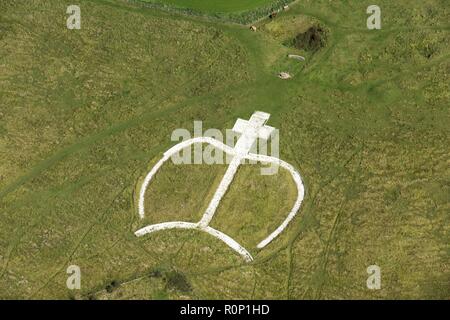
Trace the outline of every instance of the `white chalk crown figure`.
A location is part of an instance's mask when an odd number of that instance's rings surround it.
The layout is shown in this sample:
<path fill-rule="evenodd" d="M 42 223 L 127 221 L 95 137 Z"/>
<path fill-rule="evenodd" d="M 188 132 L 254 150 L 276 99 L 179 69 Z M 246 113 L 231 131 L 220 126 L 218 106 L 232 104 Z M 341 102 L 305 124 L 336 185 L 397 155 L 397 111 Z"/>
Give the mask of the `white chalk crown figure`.
<path fill-rule="evenodd" d="M 212 138 L 206 137 L 198 137 L 184 141 L 174 146 L 168 150 L 147 175 L 141 187 L 139 197 L 139 214 L 141 219 L 144 218 L 144 203 L 146 190 L 150 182 L 162 165 L 174 155 L 190 145 L 197 143 L 206 143 L 220 149 L 233 156 L 227 170 L 214 195 L 200 221 L 196 223 L 178 221 L 155 224 L 147 226 L 135 232 L 135 235 L 139 237 L 157 231 L 172 229 L 193 229 L 205 232 L 221 240 L 238 253 L 248 262 L 253 260 L 251 254 L 241 245 L 229 236 L 209 226 L 219 204 L 231 183 L 241 163 L 245 160 L 252 160 L 264 163 L 273 163 L 289 171 L 297 187 L 297 198 L 292 209 L 280 226 L 258 244 L 257 248 L 261 249 L 265 247 L 283 231 L 298 212 L 304 197 L 304 188 L 300 174 L 289 164 L 277 158 L 258 154 L 250 153 L 251 148 L 258 138 L 268 140 L 275 128 L 265 125 L 271 114 L 257 111 L 253 114 L 249 120 L 238 119 L 233 127 L 233 131 L 241 134 L 234 148 Z"/>

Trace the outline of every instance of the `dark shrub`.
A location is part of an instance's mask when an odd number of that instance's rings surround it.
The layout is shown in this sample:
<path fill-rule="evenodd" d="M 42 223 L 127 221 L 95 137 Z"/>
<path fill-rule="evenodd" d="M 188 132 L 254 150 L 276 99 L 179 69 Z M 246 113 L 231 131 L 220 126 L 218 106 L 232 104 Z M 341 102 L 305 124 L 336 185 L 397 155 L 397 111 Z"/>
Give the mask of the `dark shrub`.
<path fill-rule="evenodd" d="M 116 288 L 120 286 L 120 283 L 118 281 L 114 280 L 112 281 L 108 284 L 106 285 L 105 290 L 109 293 L 113 292 Z"/>
<path fill-rule="evenodd" d="M 298 34 L 293 41 L 293 45 L 298 49 L 315 52 L 325 46 L 326 42 L 326 34 L 323 28 L 319 26 L 311 26 L 306 32 Z"/>
<path fill-rule="evenodd" d="M 188 281 L 185 275 L 177 271 L 171 271 L 166 273 L 164 278 L 166 283 L 166 288 L 186 293 L 191 291 L 191 286 Z"/>

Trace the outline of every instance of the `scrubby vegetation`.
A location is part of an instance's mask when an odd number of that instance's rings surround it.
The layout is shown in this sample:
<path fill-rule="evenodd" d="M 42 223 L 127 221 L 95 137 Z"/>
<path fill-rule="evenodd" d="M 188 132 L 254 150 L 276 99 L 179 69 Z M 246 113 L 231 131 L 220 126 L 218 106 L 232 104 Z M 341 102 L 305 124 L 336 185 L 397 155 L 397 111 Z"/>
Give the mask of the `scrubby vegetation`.
<path fill-rule="evenodd" d="M 214 18 L 218 20 L 247 24 L 268 16 L 273 12 L 294 1 L 292 0 L 238 0 L 216 1 L 190 0 L 192 1 L 176 0 L 127 0 L 133 3 L 143 5 L 147 7 L 156 8 L 175 13 L 180 13 L 207 18 Z"/>
<path fill-rule="evenodd" d="M 181 293 L 187 293 L 191 291 L 191 286 L 188 281 L 185 275 L 179 271 L 173 270 L 169 272 L 167 272 L 164 276 L 164 280 L 166 283 L 166 288 L 170 290 L 173 290 L 178 291 Z"/>
<path fill-rule="evenodd" d="M 296 36 L 292 41 L 292 45 L 296 48 L 300 50 L 311 51 L 315 52 L 322 48 L 326 45 L 326 32 L 321 26 L 312 26 L 305 32 L 297 34 Z"/>

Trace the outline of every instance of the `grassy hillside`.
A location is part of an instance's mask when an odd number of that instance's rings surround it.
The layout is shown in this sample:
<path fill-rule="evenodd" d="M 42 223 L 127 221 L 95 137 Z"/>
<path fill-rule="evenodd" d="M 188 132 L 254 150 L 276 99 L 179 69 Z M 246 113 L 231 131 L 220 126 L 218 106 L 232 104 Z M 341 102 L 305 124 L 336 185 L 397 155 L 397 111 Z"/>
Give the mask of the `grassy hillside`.
<path fill-rule="evenodd" d="M 355 1 L 336 3 L 318 0 L 302 1 L 272 21 L 260 22 L 256 33 L 239 26 L 204 21 L 117 1 L 78 1 L 82 11 L 82 30 L 68 30 L 65 26 L 67 2 L 35 0 L 23 2 L 5 0 L 0 5 L 0 298 L 93 298 L 101 299 L 230 298 L 319 299 L 342 298 L 450 298 L 450 270 L 448 245 L 450 241 L 449 166 L 450 13 L 443 0 L 379 2 L 383 18 L 382 31 L 367 31 L 365 9 L 370 3 Z M 194 120 L 202 120 L 204 128 L 230 129 L 237 117 L 248 118 L 256 109 L 273 114 L 268 124 L 280 128 L 281 158 L 295 166 L 303 175 L 308 194 L 298 216 L 275 242 L 259 252 L 254 246 L 284 216 L 293 199 L 293 186 L 282 169 L 277 176 L 259 176 L 258 166 L 242 166 L 212 224 L 242 242 L 257 258 L 249 265 L 219 241 L 197 231 L 167 231 L 136 239 L 133 232 L 146 224 L 175 218 L 196 220 L 206 206 L 223 173 L 224 166 L 167 166 L 151 185 L 145 222 L 138 220 L 135 195 L 146 173 L 173 143 L 169 139 L 174 128 L 192 129 Z M 326 31 L 326 45 L 315 53 L 290 47 L 290 40 L 313 25 L 321 25 Z M 82 291 L 71 291 L 66 288 L 66 268 L 73 263 L 82 270 Z M 382 267 L 382 289 L 374 292 L 366 288 L 367 267 L 373 263 Z M 279 71 L 288 71 L 295 77 L 285 82 L 276 76 Z M 305 63 L 287 59 L 288 53 L 305 55 Z"/>

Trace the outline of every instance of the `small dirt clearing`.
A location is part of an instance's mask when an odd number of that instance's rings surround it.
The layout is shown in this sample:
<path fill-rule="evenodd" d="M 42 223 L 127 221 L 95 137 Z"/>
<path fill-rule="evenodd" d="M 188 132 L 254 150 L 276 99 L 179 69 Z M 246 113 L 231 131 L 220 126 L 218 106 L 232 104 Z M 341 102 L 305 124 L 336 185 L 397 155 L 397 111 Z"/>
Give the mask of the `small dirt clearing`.
<path fill-rule="evenodd" d="M 289 53 L 288 58 L 293 59 L 300 61 L 305 61 L 305 57 L 298 55 L 290 54 Z"/>
<path fill-rule="evenodd" d="M 287 80 L 293 77 L 287 72 L 280 72 L 278 75 L 279 78 L 283 80 Z"/>

